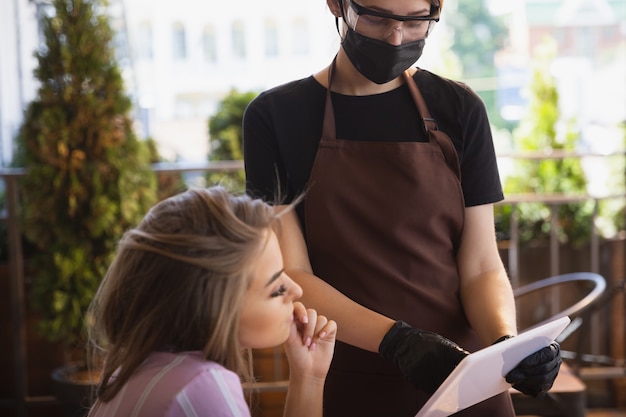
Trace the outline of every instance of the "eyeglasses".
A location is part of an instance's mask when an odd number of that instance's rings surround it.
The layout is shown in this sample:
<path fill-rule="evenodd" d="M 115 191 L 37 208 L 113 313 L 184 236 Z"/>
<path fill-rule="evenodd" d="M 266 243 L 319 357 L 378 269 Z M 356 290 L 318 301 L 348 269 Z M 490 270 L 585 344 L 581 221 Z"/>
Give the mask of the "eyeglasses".
<path fill-rule="evenodd" d="M 386 39 L 392 31 L 401 29 L 403 40 L 409 41 L 425 39 L 433 28 L 435 23 L 439 21 L 439 9 L 433 6 L 428 16 L 416 16 L 406 15 L 402 16 L 382 12 L 364 7 L 352 0 L 347 0 L 350 8 L 347 18 L 347 23 L 356 31 L 366 36 L 379 39 Z"/>

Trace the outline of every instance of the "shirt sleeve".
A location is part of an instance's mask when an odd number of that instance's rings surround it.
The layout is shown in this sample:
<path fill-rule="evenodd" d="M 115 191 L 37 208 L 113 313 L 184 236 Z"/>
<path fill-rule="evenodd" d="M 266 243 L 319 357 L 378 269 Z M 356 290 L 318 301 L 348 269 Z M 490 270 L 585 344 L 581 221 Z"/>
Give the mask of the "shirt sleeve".
<path fill-rule="evenodd" d="M 273 124 L 270 113 L 271 106 L 267 94 L 262 94 L 249 104 L 244 114 L 243 123 L 243 148 L 246 178 L 246 190 L 249 195 L 262 199 L 269 202 L 274 202 L 284 196 L 287 179 L 285 168 L 281 160 Z"/>
<path fill-rule="evenodd" d="M 462 176 L 461 178 L 466 207 L 494 203 L 504 199 L 490 125 L 484 104 L 477 94 L 465 85 L 465 91 L 467 95 L 466 102 L 465 120 L 462 124 L 463 128 L 463 146 L 460 160 Z"/>
<path fill-rule="evenodd" d="M 176 396 L 166 417 L 250 417 L 250 411 L 244 397 L 240 381 L 236 374 L 222 369 L 209 369 L 200 373 L 187 384 Z"/>

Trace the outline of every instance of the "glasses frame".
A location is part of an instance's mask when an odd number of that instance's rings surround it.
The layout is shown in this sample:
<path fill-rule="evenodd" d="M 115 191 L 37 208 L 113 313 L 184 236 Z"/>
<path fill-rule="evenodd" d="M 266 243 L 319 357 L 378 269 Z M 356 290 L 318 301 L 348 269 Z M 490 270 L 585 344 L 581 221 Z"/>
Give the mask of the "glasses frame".
<path fill-rule="evenodd" d="M 437 9 L 433 15 L 434 5 L 431 9 L 431 14 L 427 16 L 403 16 L 386 13 L 375 10 L 370 9 L 358 4 L 353 0 L 346 0 L 350 6 L 355 11 L 358 16 L 367 15 L 390 19 L 402 22 L 407 21 L 430 21 L 439 22 L 440 18 Z"/>

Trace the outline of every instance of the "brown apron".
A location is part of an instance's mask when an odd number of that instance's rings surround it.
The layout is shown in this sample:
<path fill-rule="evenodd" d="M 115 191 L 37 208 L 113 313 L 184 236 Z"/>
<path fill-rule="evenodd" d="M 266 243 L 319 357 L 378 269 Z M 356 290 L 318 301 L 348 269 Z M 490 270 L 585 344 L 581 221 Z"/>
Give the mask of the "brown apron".
<path fill-rule="evenodd" d="M 416 327 L 436 332 L 453 340 L 470 351 L 481 347 L 465 316 L 459 299 L 459 277 L 456 267 L 456 257 L 464 223 L 464 202 L 460 182 L 460 172 L 457 154 L 450 139 L 436 127 L 412 77 L 405 72 L 405 79 L 411 91 L 428 136 L 428 142 L 379 142 L 337 139 L 330 90 L 334 62 L 330 70 L 322 136 L 309 180 L 309 186 L 305 199 L 305 230 L 310 259 L 315 274 L 358 303 L 396 320 L 401 319 Z M 377 354 L 338 342 L 325 388 L 324 417 L 412 417 L 428 398 L 405 380 L 397 369 Z M 513 416 L 510 399 L 507 393 L 457 414 L 465 416 Z"/>

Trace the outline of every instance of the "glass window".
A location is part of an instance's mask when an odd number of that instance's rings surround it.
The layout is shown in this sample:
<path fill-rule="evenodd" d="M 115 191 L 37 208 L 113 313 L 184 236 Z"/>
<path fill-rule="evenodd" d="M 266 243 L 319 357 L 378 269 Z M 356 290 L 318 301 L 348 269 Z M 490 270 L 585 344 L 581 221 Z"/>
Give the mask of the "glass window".
<path fill-rule="evenodd" d="M 298 18 L 293 21 L 292 31 L 293 33 L 292 40 L 293 38 L 293 53 L 299 55 L 308 53 L 310 49 L 309 40 L 309 30 L 307 21 L 303 18 Z"/>
<path fill-rule="evenodd" d="M 266 20 L 264 25 L 265 39 L 265 55 L 268 57 L 274 57 L 278 55 L 279 48 L 278 41 L 278 30 L 276 22 L 271 19 Z"/>
<path fill-rule="evenodd" d="M 146 60 L 153 60 L 153 38 L 152 27 L 150 22 L 141 22 L 139 26 L 138 41 L 138 58 Z"/>
<path fill-rule="evenodd" d="M 205 62 L 215 63 L 217 60 L 217 49 L 215 29 L 212 25 L 207 25 L 204 29 L 202 39 L 203 55 Z"/>
<path fill-rule="evenodd" d="M 187 55 L 186 46 L 186 37 L 184 25 L 180 22 L 176 22 L 173 26 L 173 55 L 174 59 L 178 60 L 182 60 L 186 59 Z"/>
<path fill-rule="evenodd" d="M 245 24 L 241 21 L 235 21 L 232 26 L 232 46 L 233 56 L 238 59 L 244 59 L 246 56 L 245 30 Z"/>

